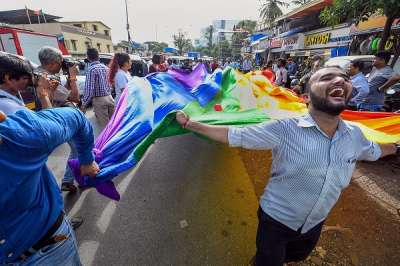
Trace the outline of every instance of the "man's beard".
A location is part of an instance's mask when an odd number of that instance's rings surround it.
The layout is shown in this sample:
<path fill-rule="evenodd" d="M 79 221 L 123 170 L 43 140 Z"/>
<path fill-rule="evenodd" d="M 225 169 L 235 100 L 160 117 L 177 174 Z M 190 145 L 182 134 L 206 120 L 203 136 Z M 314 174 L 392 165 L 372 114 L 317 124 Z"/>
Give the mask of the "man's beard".
<path fill-rule="evenodd" d="M 345 103 L 341 104 L 332 104 L 327 98 L 323 98 L 315 94 L 311 91 L 309 93 L 312 106 L 317 110 L 328 114 L 334 116 L 338 116 L 341 112 L 345 110 L 346 106 L 346 104 Z M 348 100 L 346 100 L 347 104 Z"/>

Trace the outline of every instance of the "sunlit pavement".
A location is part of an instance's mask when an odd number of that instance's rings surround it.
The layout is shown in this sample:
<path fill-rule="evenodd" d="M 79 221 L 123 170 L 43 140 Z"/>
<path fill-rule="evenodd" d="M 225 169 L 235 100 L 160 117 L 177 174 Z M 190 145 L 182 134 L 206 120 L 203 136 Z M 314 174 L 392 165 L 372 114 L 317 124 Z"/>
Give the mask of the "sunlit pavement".
<path fill-rule="evenodd" d="M 70 216 L 82 216 L 86 222 L 76 231 L 81 259 L 84 265 L 245 265 L 254 254 L 255 246 L 257 200 L 252 186 L 237 151 L 218 144 L 208 142 L 191 135 L 187 135 L 158 140 L 149 150 L 139 166 L 117 178 L 118 189 L 122 197 L 120 202 L 112 201 L 100 195 L 93 189 L 71 196 L 64 193 L 66 209 Z M 54 152 L 49 161 L 49 166 L 53 169 L 59 182 L 63 173 L 69 146 L 63 145 Z M 86 115 L 94 122 L 93 112 Z"/>

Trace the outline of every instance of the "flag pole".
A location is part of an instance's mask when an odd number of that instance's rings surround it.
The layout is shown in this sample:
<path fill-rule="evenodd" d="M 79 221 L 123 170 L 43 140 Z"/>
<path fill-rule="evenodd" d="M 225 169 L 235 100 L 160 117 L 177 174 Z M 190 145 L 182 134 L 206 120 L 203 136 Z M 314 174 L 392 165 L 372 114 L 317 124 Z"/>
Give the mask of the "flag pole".
<path fill-rule="evenodd" d="M 48 23 L 47 22 L 45 15 L 45 14 L 42 9 L 40 11 L 43 17 L 44 21 L 44 23 Z"/>
<path fill-rule="evenodd" d="M 26 14 L 30 25 L 31 23 L 32 25 L 31 21 L 29 11 L 26 5 L 25 4 L 25 8 Z"/>

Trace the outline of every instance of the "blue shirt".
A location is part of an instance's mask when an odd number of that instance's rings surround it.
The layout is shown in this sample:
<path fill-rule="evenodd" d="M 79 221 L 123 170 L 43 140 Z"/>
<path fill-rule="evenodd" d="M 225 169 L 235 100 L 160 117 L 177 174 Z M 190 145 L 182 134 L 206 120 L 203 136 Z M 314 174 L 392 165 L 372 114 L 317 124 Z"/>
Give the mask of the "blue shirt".
<path fill-rule="evenodd" d="M 1 110 L 7 115 L 14 114 L 17 110 L 27 109 L 24 104 L 24 102 L 20 99 L 16 97 L 1 89 L 0 90 L 0 110 Z"/>
<path fill-rule="evenodd" d="M 330 211 L 337 201 L 343 189 L 348 186 L 357 160 L 377 160 L 381 154 L 380 146 L 366 139 L 358 127 L 341 121 L 333 138 L 329 138 L 318 126 L 309 114 L 300 118 L 285 119 L 242 128 L 229 127 L 228 137 L 230 146 L 254 149 L 272 149 L 273 157 L 271 172 L 271 177 L 260 200 L 260 205 L 264 212 L 283 224 L 296 231 L 302 226 L 301 232 L 305 233 L 327 218 Z"/>
<path fill-rule="evenodd" d="M 287 66 L 288 70 L 288 74 L 291 76 L 294 76 L 295 75 L 297 71 L 297 67 L 296 63 L 292 62 L 293 63 L 289 63 Z"/>
<path fill-rule="evenodd" d="M 350 101 L 349 100 L 349 105 L 353 106 L 357 106 L 358 104 L 362 103 L 364 99 L 368 96 L 369 92 L 369 86 L 367 78 L 364 76 L 362 72 L 359 72 L 359 73 L 351 77 L 351 81 L 353 89 L 352 92 L 352 97 Z"/>
<path fill-rule="evenodd" d="M 47 160 L 50 154 L 56 147 L 65 142 L 72 139 L 75 143 L 79 154 L 78 158 L 82 164 L 90 164 L 94 159 L 92 152 L 94 138 L 92 128 L 88 121 L 79 110 L 71 108 L 55 108 L 36 113 L 28 110 L 22 110 L 13 115 L 8 116 L 6 120 L 0 124 L 0 136 L 2 140 L 0 148 L 0 264 L 14 261 L 25 251 L 34 245 L 52 226 L 63 209 L 63 199 L 55 178 L 46 165 Z"/>
<path fill-rule="evenodd" d="M 108 81 L 108 74 L 109 70 L 108 67 L 98 61 L 89 64 L 86 76 L 84 93 L 82 103 L 85 107 L 93 97 L 102 97 L 107 96 L 111 94 L 111 87 Z"/>

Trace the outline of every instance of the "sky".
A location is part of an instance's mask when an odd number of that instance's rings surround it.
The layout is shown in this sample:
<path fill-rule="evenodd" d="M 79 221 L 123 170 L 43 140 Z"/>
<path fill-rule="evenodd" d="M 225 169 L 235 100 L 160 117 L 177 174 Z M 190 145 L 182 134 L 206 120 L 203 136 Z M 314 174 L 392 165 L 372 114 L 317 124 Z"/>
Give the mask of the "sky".
<path fill-rule="evenodd" d="M 200 37 L 200 29 L 212 24 L 212 20 L 221 19 L 249 19 L 258 20 L 261 0 L 155 0 L 127 0 L 132 39 L 137 42 L 152 41 L 163 41 L 172 45 L 172 35 L 180 30 L 187 33 L 190 39 L 195 39 Z M 65 21 L 76 20 L 99 20 L 103 22 L 111 28 L 113 42 L 116 43 L 122 40 L 127 40 L 125 9 L 125 4 L 124 0 L 67 0 L 63 1 L 57 0 L 0 0 L 0 4 L 1 10 L 22 9 L 26 6 L 30 9 L 42 9 L 46 13 L 63 17 Z"/>

